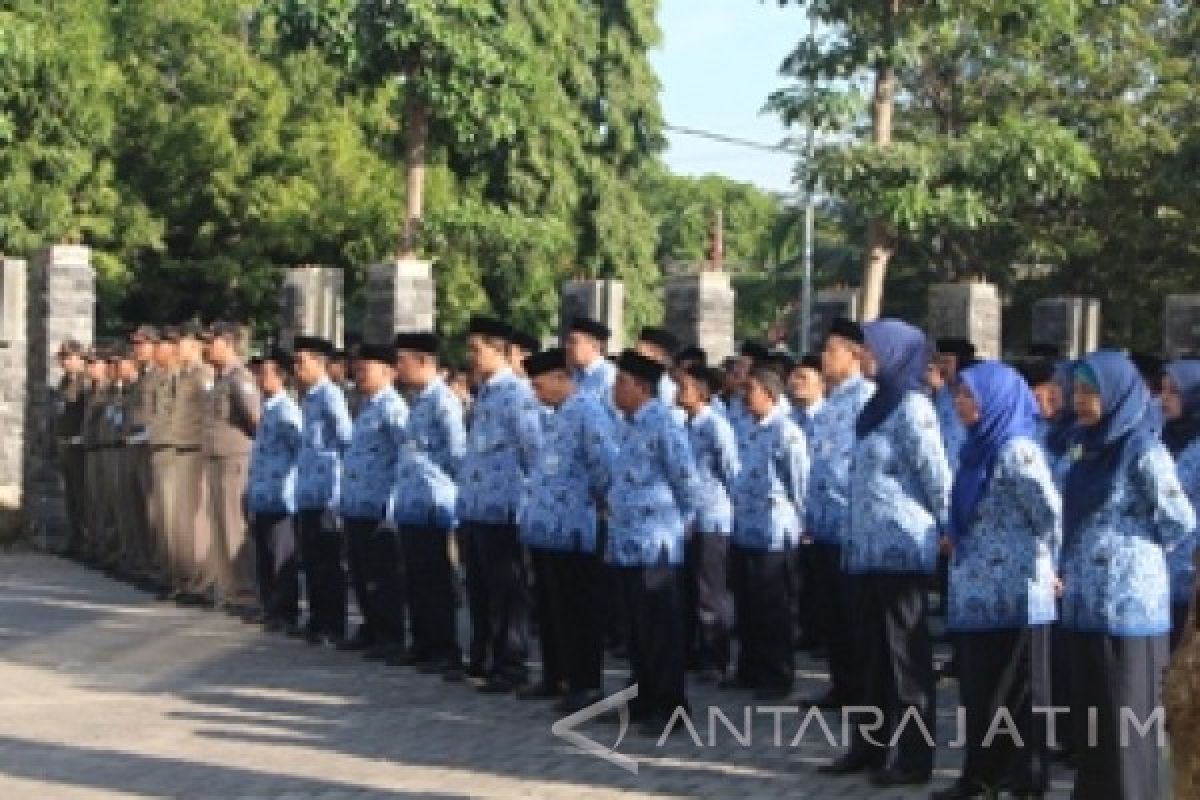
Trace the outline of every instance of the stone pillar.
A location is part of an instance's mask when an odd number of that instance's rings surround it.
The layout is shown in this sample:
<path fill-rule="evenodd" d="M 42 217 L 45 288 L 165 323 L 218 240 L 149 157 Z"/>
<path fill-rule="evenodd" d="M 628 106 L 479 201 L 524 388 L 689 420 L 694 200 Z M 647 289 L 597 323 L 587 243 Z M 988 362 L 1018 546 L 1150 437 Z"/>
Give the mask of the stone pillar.
<path fill-rule="evenodd" d="M 861 297 L 860 290 L 856 287 L 837 287 L 817 290 L 814 295 L 809 333 L 810 348 L 814 351 L 819 351 L 834 320 L 840 316 L 857 321 L 860 317 Z M 796 340 L 799 347 L 801 337 L 797 334 Z"/>
<path fill-rule="evenodd" d="M 623 323 L 624 287 L 620 280 L 570 280 L 565 282 L 561 290 L 560 307 L 560 339 L 565 337 L 566 327 L 574 317 L 584 316 L 597 320 L 611 329 L 612 336 L 609 342 L 610 352 L 619 352 L 623 345 Z"/>
<path fill-rule="evenodd" d="M 299 335 L 318 336 L 330 340 L 339 348 L 343 346 L 344 330 L 344 271 L 338 268 L 307 265 L 288 269 L 282 287 L 280 337 L 280 345 L 290 351 L 295 337 Z"/>
<path fill-rule="evenodd" d="M 36 543 L 45 548 L 56 549 L 65 541 L 66 523 L 61 476 L 57 463 L 53 424 L 56 390 L 61 374 L 56 358 L 57 347 L 65 339 L 72 338 L 89 347 L 93 342 L 95 314 L 95 276 L 91 265 L 89 247 L 74 245 L 58 245 L 40 251 L 32 258 L 28 275 L 26 428 L 23 500 L 27 525 Z"/>
<path fill-rule="evenodd" d="M 1032 306 L 1032 344 L 1051 345 L 1058 348 L 1063 358 L 1076 359 L 1098 348 L 1100 331 L 1100 301 L 1094 298 L 1073 296 L 1040 299 Z"/>
<path fill-rule="evenodd" d="M 731 285 L 729 274 L 722 271 L 706 271 L 668 277 L 665 283 L 664 326 L 680 340 L 681 346 L 698 346 L 705 350 L 711 363 L 716 364 L 735 353 L 734 341 L 735 291 Z"/>
<path fill-rule="evenodd" d="M 1165 302 L 1164 321 L 1164 353 L 1167 359 L 1175 359 L 1183 357 L 1200 357 L 1200 294 L 1167 295 Z"/>
<path fill-rule="evenodd" d="M 365 342 L 375 344 L 391 343 L 397 332 L 414 332 L 434 330 L 436 309 L 436 289 L 430 262 L 413 259 L 397 259 L 368 267 L 367 277 L 367 294 L 363 336 Z"/>
<path fill-rule="evenodd" d="M 18 538 L 24 530 L 24 520 L 21 508 L 25 450 L 25 423 L 27 392 L 27 296 L 26 292 L 27 266 L 25 260 L 0 257 L 0 542 Z"/>
<path fill-rule="evenodd" d="M 999 358 L 1002 354 L 1001 321 L 1001 300 L 996 286 L 985 282 L 964 282 L 949 284 L 934 284 L 929 287 L 929 306 L 928 333 L 931 338 L 944 338 L 949 337 L 964 338 L 973 343 L 980 358 Z"/>

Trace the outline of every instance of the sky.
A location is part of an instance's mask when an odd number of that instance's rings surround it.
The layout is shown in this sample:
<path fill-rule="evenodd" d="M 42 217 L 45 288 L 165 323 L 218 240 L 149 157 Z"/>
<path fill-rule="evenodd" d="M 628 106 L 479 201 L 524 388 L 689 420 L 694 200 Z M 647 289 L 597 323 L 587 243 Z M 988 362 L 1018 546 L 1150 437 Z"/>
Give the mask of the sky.
<path fill-rule="evenodd" d="M 664 41 L 650 56 L 662 83 L 661 102 L 667 124 L 708 131 L 767 144 L 777 144 L 789 134 L 775 115 L 760 113 L 768 94 L 785 83 L 777 74 L 780 63 L 807 31 L 807 19 L 801 6 L 780 7 L 772 0 L 661 0 L 659 19 Z M 668 131 L 669 146 L 664 158 L 674 172 L 691 175 L 718 174 L 775 191 L 790 191 L 794 157 L 787 154 L 759 151 Z"/>

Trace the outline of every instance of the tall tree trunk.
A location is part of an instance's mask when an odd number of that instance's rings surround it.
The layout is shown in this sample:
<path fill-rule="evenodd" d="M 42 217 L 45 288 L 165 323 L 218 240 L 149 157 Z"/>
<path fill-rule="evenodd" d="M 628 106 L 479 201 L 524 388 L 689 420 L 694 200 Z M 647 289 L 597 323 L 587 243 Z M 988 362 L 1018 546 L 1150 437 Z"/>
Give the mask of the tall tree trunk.
<path fill-rule="evenodd" d="M 423 197 L 428 135 L 428 108 L 423 100 L 411 93 L 406 102 L 405 125 L 406 203 L 405 219 L 401 239 L 399 257 L 415 259 L 423 215 Z"/>
<path fill-rule="evenodd" d="M 893 119 L 897 78 L 893 55 L 896 39 L 896 17 L 900 9 L 901 0 L 881 0 L 883 18 L 884 54 L 876 67 L 874 90 L 871 107 L 872 129 L 872 143 L 878 147 L 889 147 L 892 141 Z M 862 320 L 867 321 L 877 318 L 881 312 L 884 283 L 887 268 L 896 248 L 896 236 L 888 222 L 880 217 L 873 217 L 867 222 L 862 294 Z"/>

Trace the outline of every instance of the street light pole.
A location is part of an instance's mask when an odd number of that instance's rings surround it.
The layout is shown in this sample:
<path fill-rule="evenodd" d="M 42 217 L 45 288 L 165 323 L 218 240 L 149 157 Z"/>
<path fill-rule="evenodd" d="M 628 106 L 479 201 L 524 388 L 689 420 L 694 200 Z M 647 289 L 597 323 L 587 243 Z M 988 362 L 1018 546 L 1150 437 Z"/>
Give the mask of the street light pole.
<path fill-rule="evenodd" d="M 815 203 L 818 186 L 814 183 L 807 188 L 804 215 L 804 236 L 802 266 L 803 271 L 801 305 L 800 344 L 800 356 L 807 355 L 812 347 L 811 337 L 813 294 L 813 256 L 815 225 Z M 810 169 L 815 157 L 816 131 L 815 121 L 810 113 L 806 151 L 807 165 Z M 815 43 L 815 19 L 809 14 L 809 41 Z M 815 81 L 810 80 L 810 95 L 815 86 Z"/>

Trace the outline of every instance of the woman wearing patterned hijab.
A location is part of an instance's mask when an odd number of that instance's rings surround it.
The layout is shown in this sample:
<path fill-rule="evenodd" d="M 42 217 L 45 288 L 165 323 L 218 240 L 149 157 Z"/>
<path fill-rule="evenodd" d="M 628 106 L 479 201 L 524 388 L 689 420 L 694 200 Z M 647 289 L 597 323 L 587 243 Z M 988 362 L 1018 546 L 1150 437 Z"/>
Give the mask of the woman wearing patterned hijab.
<path fill-rule="evenodd" d="M 1167 664 L 1170 624 L 1170 594 L 1166 555 L 1192 534 L 1197 518 L 1180 485 L 1171 456 L 1159 439 L 1156 416 L 1150 414 L 1150 391 L 1127 356 L 1119 352 L 1103 351 L 1087 356 L 1076 370 L 1074 405 L 1081 427 L 1063 489 L 1062 623 L 1071 633 L 1071 669 L 1076 706 L 1072 713 L 1077 754 L 1077 772 L 1073 796 L 1082 800 L 1140 800 L 1162 796 L 1159 775 L 1160 749 L 1151 720 L 1160 708 L 1163 671 Z M 1129 729 L 1131 713 L 1139 725 L 1149 725 L 1145 733 Z"/>
<path fill-rule="evenodd" d="M 962 775 L 954 786 L 933 794 L 935 800 L 974 798 L 1005 788 L 1019 797 L 1041 796 L 1047 787 L 1045 726 L 1033 709 L 1049 705 L 1049 625 L 1055 618 L 1055 564 L 1061 537 L 1061 501 L 1037 438 L 1037 407 L 1033 394 L 1017 371 L 997 361 L 986 361 L 962 371 L 955 393 L 955 406 L 966 432 L 951 498 L 951 553 L 947 623 L 955 638 L 960 691 L 965 712 L 966 749 Z M 1021 747 L 1012 736 L 993 736 L 985 747 L 989 732 L 1006 713 L 1021 736 Z"/>
<path fill-rule="evenodd" d="M 1200 360 L 1180 360 L 1169 363 L 1165 369 L 1162 398 L 1165 421 L 1163 440 L 1175 460 L 1180 481 L 1194 508 L 1200 508 Z M 1170 569 L 1172 613 L 1171 650 L 1175 650 L 1179 642 L 1196 586 L 1196 571 L 1193 558 L 1197 543 L 1197 532 L 1193 531 L 1191 535 L 1168 553 L 1168 562 Z"/>
<path fill-rule="evenodd" d="M 849 519 L 843 544 L 844 568 L 860 586 L 861 605 L 856 621 L 856 658 L 861 665 L 864 688 L 863 704 L 881 709 L 888 723 L 869 739 L 858 725 L 849 753 L 822 770 L 828 774 L 847 774 L 872 770 L 871 782 L 878 788 L 927 783 L 932 772 L 933 748 L 925 734 L 933 735 L 934 686 L 926 588 L 937 563 L 939 538 L 946 532 L 951 476 L 934 408 L 921 388 L 931 352 L 924 333 L 898 319 L 872 321 L 864 327 L 867 373 L 876 380 L 877 390 L 857 417 L 855 445 L 849 482 Z"/>

